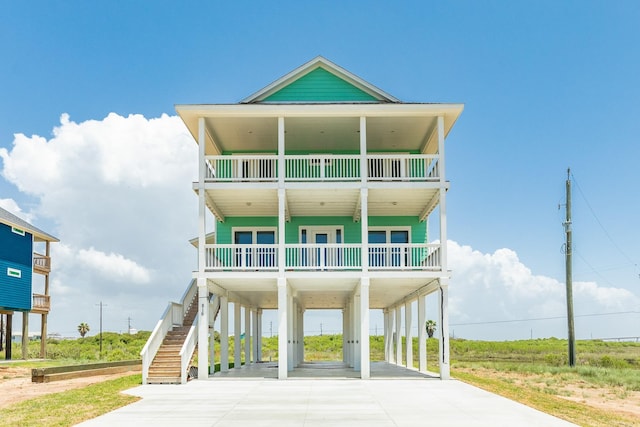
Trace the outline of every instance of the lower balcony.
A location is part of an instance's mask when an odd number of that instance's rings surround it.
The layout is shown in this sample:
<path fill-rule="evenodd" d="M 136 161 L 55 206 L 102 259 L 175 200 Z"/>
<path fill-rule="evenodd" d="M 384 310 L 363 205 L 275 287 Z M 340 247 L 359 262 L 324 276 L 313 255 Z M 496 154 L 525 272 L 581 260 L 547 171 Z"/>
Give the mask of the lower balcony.
<path fill-rule="evenodd" d="M 50 296 L 41 294 L 32 294 L 32 306 L 31 313 L 40 314 L 48 314 L 50 310 Z"/>
<path fill-rule="evenodd" d="M 362 246 L 358 244 L 285 244 L 285 269 L 291 271 L 341 271 L 362 269 Z M 369 270 L 392 271 L 412 270 L 417 271 L 437 271 L 441 269 L 440 244 L 370 244 L 368 251 Z M 210 271 L 277 271 L 279 267 L 278 245 L 256 245 L 218 244 L 216 245 L 205 245 L 206 259 L 205 268 Z"/>

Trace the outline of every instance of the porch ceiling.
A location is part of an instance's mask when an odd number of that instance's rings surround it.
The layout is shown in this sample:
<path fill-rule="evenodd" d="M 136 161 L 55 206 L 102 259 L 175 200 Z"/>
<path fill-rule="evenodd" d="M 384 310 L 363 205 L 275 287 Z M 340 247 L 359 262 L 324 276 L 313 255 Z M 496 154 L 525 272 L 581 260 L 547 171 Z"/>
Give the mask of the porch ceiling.
<path fill-rule="evenodd" d="M 285 149 L 287 153 L 310 152 L 356 153 L 360 151 L 360 130 L 359 117 L 294 117 L 285 119 Z M 237 152 L 252 153 L 277 152 L 278 142 L 278 132 L 277 117 L 210 117 L 205 120 L 208 135 L 223 153 Z M 436 117 L 369 117 L 367 121 L 367 151 L 386 152 L 412 152 L 420 150 L 436 127 Z M 213 145 L 207 145 L 206 154 L 219 154 L 213 149 Z"/>
<path fill-rule="evenodd" d="M 290 278 L 287 282 L 303 307 L 307 309 L 343 309 L 359 283 L 359 278 L 349 277 L 313 277 L 307 278 Z M 230 292 L 230 302 L 238 302 L 266 309 L 277 309 L 277 281 L 273 279 L 263 279 L 255 278 L 240 278 L 215 280 L 216 284 Z M 436 280 L 435 278 L 379 278 L 371 277 L 370 282 L 370 309 L 383 309 L 418 291 Z"/>
<path fill-rule="evenodd" d="M 352 216 L 359 205 L 360 192 L 359 188 L 347 187 L 327 188 L 311 184 L 307 188 L 287 189 L 286 194 L 287 209 L 291 217 L 300 216 Z M 221 189 L 206 190 L 220 213 L 225 216 L 278 216 L 278 201 L 277 190 L 274 184 L 265 184 L 263 189 L 245 187 L 241 184 L 234 184 Z M 369 189 L 369 197 L 368 210 L 370 216 L 420 216 L 433 198 L 437 196 L 439 190 L 435 188 L 422 188 L 408 184 L 404 189 L 395 183 L 394 188 L 383 187 Z"/>

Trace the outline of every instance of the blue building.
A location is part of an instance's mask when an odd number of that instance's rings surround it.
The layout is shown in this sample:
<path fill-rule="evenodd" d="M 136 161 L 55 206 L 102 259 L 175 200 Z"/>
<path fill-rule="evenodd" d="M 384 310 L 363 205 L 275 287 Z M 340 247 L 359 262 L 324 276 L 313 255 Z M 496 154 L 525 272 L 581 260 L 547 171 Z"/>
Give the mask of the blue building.
<path fill-rule="evenodd" d="M 57 238 L 39 229 L 4 209 L 0 208 L 0 324 L 5 325 L 6 335 L 0 337 L 0 341 L 4 340 L 6 348 L 5 357 L 11 360 L 11 342 L 13 318 L 14 312 L 22 312 L 22 357 L 27 359 L 28 327 L 29 313 L 41 315 L 41 336 L 46 338 L 47 328 L 47 317 L 50 310 L 49 279 L 51 268 L 50 243 L 59 241 Z M 43 293 L 33 293 L 34 273 L 42 276 L 44 280 Z M 46 340 L 41 340 L 41 357 L 45 357 L 46 351 Z M 36 247 L 43 247 L 44 255 L 35 251 Z"/>

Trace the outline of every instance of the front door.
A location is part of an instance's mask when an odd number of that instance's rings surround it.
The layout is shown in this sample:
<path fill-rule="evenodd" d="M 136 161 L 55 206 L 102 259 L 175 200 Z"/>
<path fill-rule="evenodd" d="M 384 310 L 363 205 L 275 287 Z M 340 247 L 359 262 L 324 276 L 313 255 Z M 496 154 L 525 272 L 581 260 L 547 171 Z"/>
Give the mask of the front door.
<path fill-rule="evenodd" d="M 301 243 L 306 243 L 313 244 L 314 248 L 307 252 L 304 257 L 305 263 L 309 266 L 316 267 L 323 269 L 330 267 L 336 267 L 340 265 L 341 259 L 340 251 L 332 244 L 342 243 L 342 228 L 333 226 L 321 227 L 309 227 L 301 230 Z"/>

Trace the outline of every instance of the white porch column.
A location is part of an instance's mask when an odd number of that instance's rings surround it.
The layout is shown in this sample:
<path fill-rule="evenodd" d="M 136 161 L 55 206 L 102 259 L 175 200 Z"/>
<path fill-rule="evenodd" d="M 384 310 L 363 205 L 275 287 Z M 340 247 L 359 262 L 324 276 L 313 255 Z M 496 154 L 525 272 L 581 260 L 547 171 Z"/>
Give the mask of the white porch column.
<path fill-rule="evenodd" d="M 370 379 L 370 338 L 369 340 L 370 328 L 369 301 L 369 291 L 370 281 L 369 277 L 364 277 L 361 279 L 360 292 L 360 348 L 361 370 L 361 379 Z"/>
<path fill-rule="evenodd" d="M 237 301 L 234 304 L 234 368 L 241 368 L 241 333 L 242 329 L 241 324 L 241 306 Z"/>
<path fill-rule="evenodd" d="M 386 344 L 388 356 L 387 362 L 391 363 L 395 363 L 394 339 L 395 335 L 394 336 L 395 328 L 395 308 L 391 309 L 387 309 L 388 313 L 388 340 Z"/>
<path fill-rule="evenodd" d="M 252 359 L 254 363 L 258 361 L 258 313 L 257 309 L 251 311 L 252 317 Z"/>
<path fill-rule="evenodd" d="M 440 297 L 439 310 L 440 333 L 441 333 L 439 348 L 440 378 L 443 380 L 450 379 L 450 364 L 449 341 L 448 307 L 448 279 L 441 279 L 439 297 Z"/>
<path fill-rule="evenodd" d="M 260 362 L 261 360 L 262 362 L 262 338 L 263 330 L 262 326 L 263 314 L 263 310 L 258 308 L 257 313 L 257 357 L 256 361 Z"/>
<path fill-rule="evenodd" d="M 425 324 L 426 310 L 426 295 L 422 295 L 418 297 L 418 331 L 419 353 L 419 372 L 427 372 L 427 346 L 426 341 L 427 337 Z"/>
<path fill-rule="evenodd" d="M 209 359 L 208 355 L 209 333 L 209 307 L 207 281 L 203 278 L 197 278 L 198 292 L 199 315 L 198 324 L 198 379 L 207 379 L 209 374 Z"/>
<path fill-rule="evenodd" d="M 412 329 L 412 302 L 410 301 L 405 303 L 405 334 L 406 356 L 406 368 L 413 368 L 413 362 Z"/>
<path fill-rule="evenodd" d="M 304 362 L 304 312 L 306 311 L 300 308 L 298 319 L 298 365 Z"/>
<path fill-rule="evenodd" d="M 347 340 L 347 324 L 346 311 L 346 307 L 342 309 L 342 345 L 343 359 L 343 363 L 347 363 L 348 359 Z"/>
<path fill-rule="evenodd" d="M 286 280 L 283 276 L 282 278 L 278 278 L 277 288 L 278 290 L 278 379 L 287 379 L 288 374 L 287 363 L 288 357 L 287 340 L 287 320 L 288 292 Z"/>
<path fill-rule="evenodd" d="M 229 328 L 228 321 L 229 317 L 228 310 L 228 300 L 227 296 L 221 296 L 220 299 L 220 347 L 220 372 L 227 372 L 229 369 Z"/>
<path fill-rule="evenodd" d="M 354 364 L 354 371 L 361 371 L 361 315 L 360 317 L 361 306 L 360 302 L 361 298 L 361 283 L 356 288 L 355 294 L 353 299 L 354 321 L 353 336 L 355 339 L 354 355 L 355 359 Z"/>
<path fill-rule="evenodd" d="M 288 339 L 287 341 L 288 347 L 287 370 L 292 372 L 294 365 L 295 350 L 294 345 L 295 338 L 294 331 L 294 324 L 296 316 L 295 309 L 294 300 L 293 296 L 290 291 L 288 295 L 287 307 L 287 311 L 289 315 L 287 322 L 287 335 Z"/>
<path fill-rule="evenodd" d="M 402 365 L 403 360 L 402 355 L 402 343 L 401 320 L 401 306 L 397 306 L 395 309 L 396 315 L 396 323 L 395 327 L 396 331 L 396 341 L 395 346 L 396 354 L 395 361 L 397 365 Z"/>
<path fill-rule="evenodd" d="M 251 307 L 245 307 L 245 328 L 244 326 L 245 334 L 245 365 L 248 367 L 251 363 Z"/>
<path fill-rule="evenodd" d="M 384 357 L 384 361 L 387 362 L 389 361 L 388 336 L 389 313 L 387 309 L 383 309 L 383 337 Z"/>

